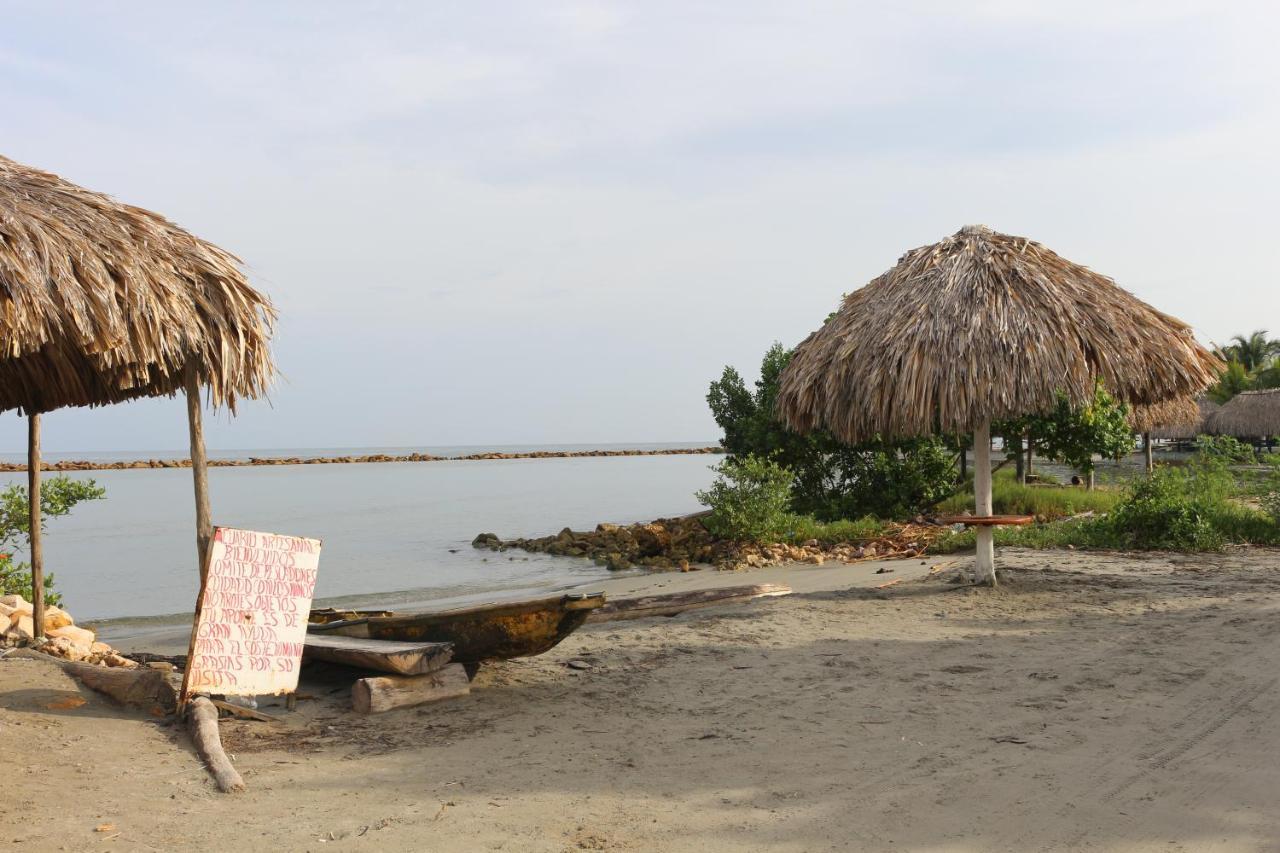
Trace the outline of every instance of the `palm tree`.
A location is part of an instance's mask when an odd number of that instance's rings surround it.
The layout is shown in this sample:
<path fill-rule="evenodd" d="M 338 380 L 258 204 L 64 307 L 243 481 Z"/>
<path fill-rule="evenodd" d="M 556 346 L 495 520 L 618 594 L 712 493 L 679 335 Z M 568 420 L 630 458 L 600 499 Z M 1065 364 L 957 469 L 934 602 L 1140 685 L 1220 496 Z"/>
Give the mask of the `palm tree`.
<path fill-rule="evenodd" d="M 1266 368 L 1275 357 L 1280 354 L 1280 340 L 1272 340 L 1267 337 L 1268 333 L 1264 328 L 1251 333 L 1248 337 L 1237 335 L 1232 338 L 1233 343 L 1224 348 L 1223 352 L 1232 360 L 1239 361 L 1249 374 Z"/>

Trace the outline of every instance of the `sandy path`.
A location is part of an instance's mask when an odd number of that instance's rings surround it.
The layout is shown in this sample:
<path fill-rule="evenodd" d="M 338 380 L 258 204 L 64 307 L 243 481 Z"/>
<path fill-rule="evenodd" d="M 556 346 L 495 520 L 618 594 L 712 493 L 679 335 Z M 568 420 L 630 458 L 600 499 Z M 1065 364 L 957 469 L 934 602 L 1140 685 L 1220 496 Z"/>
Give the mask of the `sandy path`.
<path fill-rule="evenodd" d="M 0 662 L 0 755 L 46 766 L 8 776 L 0 801 L 0 827 L 25 850 L 187 848 L 314 850 L 1060 850 L 1277 850 L 1280 773 L 1280 551 L 1257 550 L 1199 558 L 1144 558 L 1005 552 L 1006 584 L 996 592 L 956 587 L 940 575 L 879 590 L 855 586 L 677 617 L 588 627 L 546 656 L 483 670 L 470 698 L 361 720 L 343 713 L 339 695 L 303 704 L 284 732 L 257 723 L 224 723 L 224 736 L 252 790 L 238 798 L 215 795 L 183 743 L 166 728 L 117 715 L 95 698 L 77 710 L 47 711 L 48 696 L 79 694 L 60 674 L 33 663 Z M 116 823 L 120 836 L 109 842 L 93 826 Z M 585 671 L 565 667 L 569 659 L 588 661 Z"/>

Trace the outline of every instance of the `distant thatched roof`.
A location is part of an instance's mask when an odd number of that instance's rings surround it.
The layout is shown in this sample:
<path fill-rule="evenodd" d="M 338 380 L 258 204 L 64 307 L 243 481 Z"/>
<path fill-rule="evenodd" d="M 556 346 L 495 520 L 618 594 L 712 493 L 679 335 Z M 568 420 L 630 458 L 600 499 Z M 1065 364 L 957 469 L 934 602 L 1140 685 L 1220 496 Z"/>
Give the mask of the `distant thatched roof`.
<path fill-rule="evenodd" d="M 1195 416 L 1175 419 L 1153 418 L 1149 421 L 1151 425 L 1148 430 L 1138 430 L 1149 432 L 1153 439 L 1190 441 L 1206 431 L 1206 423 L 1210 416 L 1220 408 L 1218 404 L 1203 396 L 1196 399 Z"/>
<path fill-rule="evenodd" d="M 988 417 L 995 420 L 1052 409 L 1060 390 L 1077 404 L 1090 400 L 1098 377 L 1117 398 L 1138 406 L 1195 395 L 1215 381 L 1221 363 L 1196 342 L 1189 326 L 1148 306 L 1103 276 L 1068 261 L 1033 241 L 972 225 L 938 243 L 909 251 L 892 269 L 846 297 L 839 313 L 799 345 L 782 377 L 776 412 L 794 430 L 826 427 L 843 440 L 855 442 L 880 434 L 905 436 L 970 431 Z"/>
<path fill-rule="evenodd" d="M 1241 392 L 1229 400 L 1209 418 L 1206 424 L 1206 431 L 1215 435 L 1228 435 L 1240 438 L 1260 438 L 1280 435 L 1280 389 Z"/>
<path fill-rule="evenodd" d="M 186 368 L 193 368 L 215 404 L 233 406 L 237 398 L 263 394 L 275 371 L 268 344 L 275 313 L 268 299 L 248 285 L 235 256 L 195 237 L 155 213 L 122 203 L 0 156 L 0 411 L 16 408 L 32 412 L 173 394 L 183 387 Z"/>
<path fill-rule="evenodd" d="M 1181 397 L 1150 405 L 1140 405 L 1131 407 L 1128 418 L 1130 427 L 1137 433 L 1151 432 L 1160 427 L 1169 428 L 1197 428 L 1201 420 L 1200 408 L 1196 399 Z"/>

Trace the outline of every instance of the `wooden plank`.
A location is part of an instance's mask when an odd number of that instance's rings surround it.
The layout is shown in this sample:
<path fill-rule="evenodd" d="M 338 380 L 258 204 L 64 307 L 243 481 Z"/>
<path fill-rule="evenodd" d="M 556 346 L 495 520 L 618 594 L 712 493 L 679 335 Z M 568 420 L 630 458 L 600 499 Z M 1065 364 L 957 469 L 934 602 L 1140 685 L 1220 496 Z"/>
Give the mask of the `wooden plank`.
<path fill-rule="evenodd" d="M 358 679 L 352 687 L 352 708 L 359 714 L 372 714 L 467 695 L 469 691 L 469 681 L 463 664 L 450 664 L 430 674 L 414 676 L 386 676 Z"/>
<path fill-rule="evenodd" d="M 730 604 L 742 603 L 762 597 L 783 596 L 791 594 L 791 588 L 784 585 L 762 584 L 745 586 L 725 587 L 613 600 L 592 612 L 587 621 L 591 623 L 674 615 L 688 610 Z"/>
<path fill-rule="evenodd" d="M 270 714 L 222 700 L 210 699 L 213 705 L 220 710 L 241 718 L 272 723 L 283 723 L 284 719 Z"/>
<path fill-rule="evenodd" d="M 453 650 L 452 644 L 436 642 L 403 642 L 366 639 L 328 634 L 307 633 L 303 655 L 305 659 L 319 660 L 402 675 L 420 675 L 439 670 L 451 661 Z"/>
<path fill-rule="evenodd" d="M 1035 516 L 1003 515 L 973 516 L 958 515 L 956 516 L 942 516 L 937 518 L 938 522 L 945 524 L 963 524 L 976 527 L 986 526 L 1025 525 L 1035 522 Z"/>

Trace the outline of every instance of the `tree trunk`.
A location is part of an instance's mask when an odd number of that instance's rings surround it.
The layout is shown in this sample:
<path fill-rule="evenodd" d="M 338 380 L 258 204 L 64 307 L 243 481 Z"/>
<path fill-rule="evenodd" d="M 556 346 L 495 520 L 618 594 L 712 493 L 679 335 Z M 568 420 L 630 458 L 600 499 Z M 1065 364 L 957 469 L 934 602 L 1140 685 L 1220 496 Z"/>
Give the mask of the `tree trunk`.
<path fill-rule="evenodd" d="M 1143 444 L 1145 464 L 1145 468 L 1148 475 L 1152 473 L 1154 469 L 1153 458 L 1153 451 L 1151 434 L 1148 432 L 1143 434 Z"/>
<path fill-rule="evenodd" d="M 188 714 L 188 722 L 192 739 L 201 758 L 203 760 L 221 792 L 226 793 L 245 790 L 245 785 L 242 778 L 231 763 L 222 746 L 218 729 L 218 710 L 206 697 L 200 696 L 191 702 Z"/>
<path fill-rule="evenodd" d="M 1026 478 L 1030 479 L 1033 473 L 1034 440 L 1029 432 L 1027 438 L 1025 473 Z"/>
<path fill-rule="evenodd" d="M 29 429 L 28 456 L 29 506 L 29 539 L 32 581 L 33 633 L 36 638 L 44 637 L 44 621 L 45 611 L 42 536 L 40 418 L 37 412 L 28 415 Z"/>
<path fill-rule="evenodd" d="M 1091 467 L 1087 474 L 1087 490 L 1092 492 L 1095 488 L 1095 469 Z"/>
<path fill-rule="evenodd" d="M 992 515 L 992 504 L 990 450 L 990 421 L 985 419 L 975 432 L 974 442 L 975 460 L 975 515 L 980 517 Z M 977 528 L 976 535 L 977 546 L 975 568 L 975 582 L 979 584 L 988 584 L 994 587 L 997 583 L 994 562 L 994 532 L 992 527 L 984 525 Z"/>

